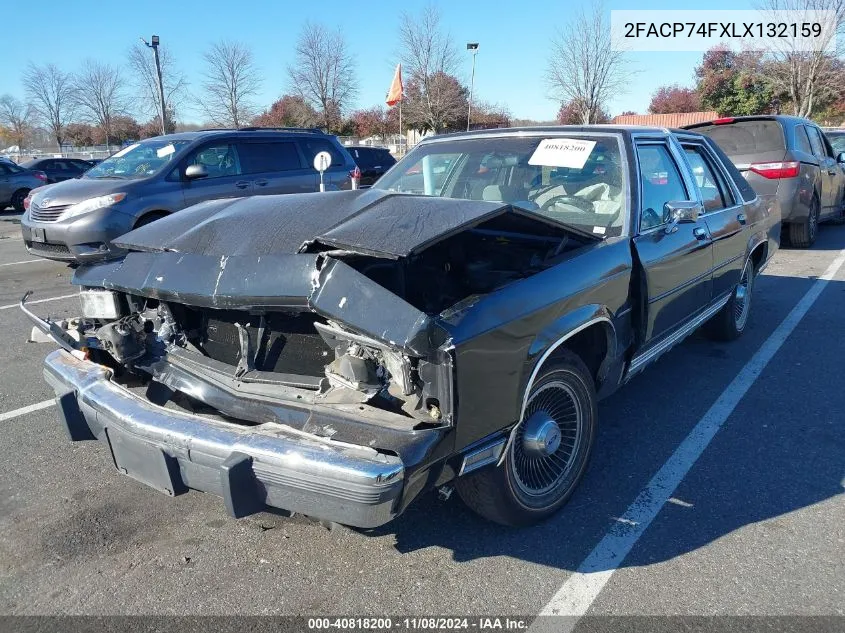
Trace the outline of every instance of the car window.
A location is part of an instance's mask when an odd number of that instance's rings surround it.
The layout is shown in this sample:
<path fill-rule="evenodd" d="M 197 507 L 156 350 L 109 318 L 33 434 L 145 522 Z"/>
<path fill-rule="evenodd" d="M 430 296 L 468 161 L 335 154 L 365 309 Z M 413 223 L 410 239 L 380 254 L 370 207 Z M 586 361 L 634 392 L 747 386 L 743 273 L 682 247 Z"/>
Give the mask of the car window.
<path fill-rule="evenodd" d="M 637 153 L 640 169 L 641 195 L 641 206 L 640 231 L 647 230 L 659 226 L 668 220 L 664 216 L 664 205 L 668 202 L 690 200 L 677 166 L 665 144 L 660 144 L 637 145 Z"/>
<path fill-rule="evenodd" d="M 296 147 L 293 142 L 263 142 L 259 143 L 238 143 L 238 150 L 243 174 L 286 171 L 299 169 L 303 167 Z"/>
<path fill-rule="evenodd" d="M 0 175 L 7 175 L 11 173 L 11 169 L 4 163 L 0 161 Z"/>
<path fill-rule="evenodd" d="M 167 137 L 150 139 L 129 145 L 101 162 L 84 174 L 84 179 L 137 179 L 149 177 L 167 168 L 178 154 L 179 150 L 190 142 L 186 140 L 171 140 Z"/>
<path fill-rule="evenodd" d="M 800 125 L 795 127 L 795 133 L 796 149 L 802 152 L 809 154 L 813 153 L 809 138 L 808 137 L 805 126 Z"/>
<path fill-rule="evenodd" d="M 786 149 L 782 127 L 777 120 L 763 120 L 741 120 L 726 124 L 699 126 L 694 127 L 694 131 L 709 137 L 718 144 L 729 157 L 751 154 L 755 154 Z"/>
<path fill-rule="evenodd" d="M 817 157 L 822 158 L 827 157 L 827 152 L 819 131 L 814 127 L 805 125 L 812 149 L 812 153 Z"/>
<path fill-rule="evenodd" d="M 734 200 L 729 188 L 718 169 L 700 145 L 684 146 L 685 154 L 692 170 L 694 179 L 701 193 L 705 213 L 729 207 L 734 205 Z"/>
<path fill-rule="evenodd" d="M 189 158 L 188 165 L 200 165 L 205 167 L 208 173 L 207 179 L 226 177 L 240 175 L 242 172 L 238 153 L 234 145 L 227 143 L 221 143 L 202 147 Z"/>
<path fill-rule="evenodd" d="M 621 235 L 626 218 L 626 183 L 620 136 L 572 132 L 549 137 L 534 135 L 519 137 L 460 138 L 420 143 L 376 182 L 375 188 L 392 192 L 506 203 L 601 238 Z"/>
<path fill-rule="evenodd" d="M 22 167 L 16 164 L 12 163 L 6 163 L 6 167 L 9 173 L 22 173 L 27 170 Z"/>
<path fill-rule="evenodd" d="M 845 151 L 845 134 L 839 133 L 829 134 L 828 133 L 827 137 L 831 144 L 835 154 L 838 154 Z"/>
<path fill-rule="evenodd" d="M 305 156 L 308 165 L 312 167 L 315 156 L 320 152 L 324 151 L 328 152 L 332 157 L 331 167 L 344 166 L 345 162 L 344 156 L 338 150 L 333 143 L 325 139 L 315 138 L 304 138 L 298 140 Z"/>

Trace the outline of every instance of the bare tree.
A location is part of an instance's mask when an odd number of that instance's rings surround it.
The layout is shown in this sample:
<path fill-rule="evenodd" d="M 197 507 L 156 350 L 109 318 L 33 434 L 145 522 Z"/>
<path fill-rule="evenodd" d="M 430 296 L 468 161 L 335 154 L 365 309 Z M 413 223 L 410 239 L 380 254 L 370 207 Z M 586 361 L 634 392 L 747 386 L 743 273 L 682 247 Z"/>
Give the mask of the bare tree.
<path fill-rule="evenodd" d="M 546 80 L 553 97 L 562 103 L 575 104 L 582 124 L 596 123 L 606 104 L 613 95 L 622 91 L 630 78 L 623 52 L 613 49 L 610 26 L 606 18 L 603 6 L 595 2 L 588 11 L 581 9 L 567 26 L 558 32 L 551 44 L 551 51 L 546 72 Z"/>
<path fill-rule="evenodd" d="M 340 118 L 345 107 L 355 97 L 357 90 L 354 59 L 350 53 L 345 39 L 341 30 L 331 31 L 321 24 L 306 22 L 298 38 L 294 63 L 287 68 L 293 90 L 322 114 L 323 123 L 327 131 L 340 126 Z"/>
<path fill-rule="evenodd" d="M 153 55 L 149 47 L 139 42 L 130 49 L 127 56 L 128 65 L 133 77 L 133 82 L 141 98 L 136 106 L 140 113 L 147 117 L 159 115 L 160 106 L 157 74 Z M 159 45 L 159 54 L 165 105 L 165 128 L 167 132 L 172 132 L 175 126 L 176 114 L 187 97 L 188 82 L 186 76 L 177 66 L 169 48 Z"/>
<path fill-rule="evenodd" d="M 845 30 L 845 0 L 764 0 L 759 9 L 769 13 L 779 11 L 797 11 L 805 16 L 804 22 L 817 22 L 818 11 L 829 11 L 833 18 L 830 30 L 823 33 L 823 37 L 816 41 L 816 47 L 812 50 L 796 41 L 787 39 L 779 42 L 766 56 L 765 71 L 776 92 L 786 97 L 791 104 L 793 114 L 800 117 L 809 117 L 824 103 L 836 101 L 841 93 L 841 65 L 838 58 L 842 53 L 842 37 L 837 37 L 839 50 L 830 52 L 829 48 L 837 34 L 841 36 Z"/>
<path fill-rule="evenodd" d="M 8 129 L 12 143 L 20 148 L 24 147 L 27 138 L 32 128 L 33 111 L 31 106 L 8 94 L 0 96 L 0 124 Z"/>
<path fill-rule="evenodd" d="M 74 95 L 78 108 L 88 120 L 101 128 L 104 133 L 107 146 L 112 136 L 114 118 L 126 112 L 128 102 L 124 89 L 124 83 L 119 67 L 89 59 L 84 62 L 82 68 L 73 81 Z"/>
<path fill-rule="evenodd" d="M 72 75 L 62 71 L 52 63 L 41 66 L 30 63 L 23 75 L 22 80 L 25 90 L 34 110 L 44 125 L 50 132 L 60 148 L 63 140 L 63 131 L 74 115 L 76 105 L 74 94 Z"/>
<path fill-rule="evenodd" d="M 467 108 L 466 95 L 459 82 L 454 76 L 458 62 L 457 54 L 449 35 L 441 29 L 439 12 L 433 5 L 429 5 L 418 15 L 403 13 L 401 17 L 400 33 L 401 58 L 408 81 L 408 97 L 403 105 L 410 124 L 423 129 L 430 129 L 437 132 L 465 117 Z"/>
<path fill-rule="evenodd" d="M 203 54 L 206 66 L 204 73 L 204 94 L 199 104 L 207 116 L 218 125 L 239 127 L 250 119 L 256 111 L 254 100 L 261 86 L 261 81 L 250 49 L 237 42 L 222 41 L 214 44 Z"/>

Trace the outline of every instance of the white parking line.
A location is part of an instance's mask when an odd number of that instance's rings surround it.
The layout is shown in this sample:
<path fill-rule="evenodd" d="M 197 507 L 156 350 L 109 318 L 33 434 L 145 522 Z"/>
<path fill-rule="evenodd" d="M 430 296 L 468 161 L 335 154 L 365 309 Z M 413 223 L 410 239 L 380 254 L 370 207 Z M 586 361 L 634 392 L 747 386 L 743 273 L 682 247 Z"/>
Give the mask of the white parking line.
<path fill-rule="evenodd" d="M 28 305 L 36 304 L 53 301 L 78 297 L 78 293 L 74 293 L 76 294 L 72 294 L 48 298 L 28 301 L 25 303 Z M 15 303 L 2 306 L 0 306 L 0 310 L 5 310 L 19 307 L 19 303 Z"/>
<path fill-rule="evenodd" d="M 540 616 L 569 616 L 554 624 L 557 631 L 571 631 L 586 613 L 606 584 L 703 452 L 752 385 L 817 299 L 825 287 L 845 263 L 845 249 L 843 249 L 787 316 L 742 369 L 628 508 L 621 518 L 622 522 L 616 521 L 594 549 L 540 612 Z M 538 618 L 535 629 L 543 629 L 548 623 Z"/>
<path fill-rule="evenodd" d="M 34 404 L 4 413 L 0 413 L 0 423 L 29 413 L 35 411 L 47 408 L 56 404 L 55 399 L 50 399 Z"/>
<path fill-rule="evenodd" d="M 19 265 L 37 263 L 51 261 L 44 259 L 33 259 L 31 260 L 27 260 L 0 264 L 0 267 L 10 266 L 15 265 Z"/>

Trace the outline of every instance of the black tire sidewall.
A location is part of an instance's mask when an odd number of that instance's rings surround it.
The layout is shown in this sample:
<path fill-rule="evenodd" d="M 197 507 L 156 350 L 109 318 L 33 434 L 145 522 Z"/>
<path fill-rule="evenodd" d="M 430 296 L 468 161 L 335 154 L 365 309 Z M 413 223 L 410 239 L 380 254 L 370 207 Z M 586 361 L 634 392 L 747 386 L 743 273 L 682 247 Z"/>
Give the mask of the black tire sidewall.
<path fill-rule="evenodd" d="M 29 192 L 26 190 L 22 189 L 14 192 L 10 200 L 11 204 L 17 212 L 23 213 L 25 210 L 23 206 L 23 202 Z"/>

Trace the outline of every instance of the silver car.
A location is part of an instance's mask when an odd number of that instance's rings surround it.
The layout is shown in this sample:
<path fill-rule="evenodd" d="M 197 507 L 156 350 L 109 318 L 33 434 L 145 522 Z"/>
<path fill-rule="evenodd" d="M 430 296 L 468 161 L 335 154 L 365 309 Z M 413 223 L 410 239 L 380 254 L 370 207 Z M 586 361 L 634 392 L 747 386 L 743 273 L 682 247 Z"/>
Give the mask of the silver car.
<path fill-rule="evenodd" d="M 24 202 L 31 190 L 47 184 L 47 176 L 40 171 L 26 169 L 9 160 L 0 160 L 0 211 L 10 206 L 14 207 L 16 211 L 23 213 L 25 209 Z"/>

